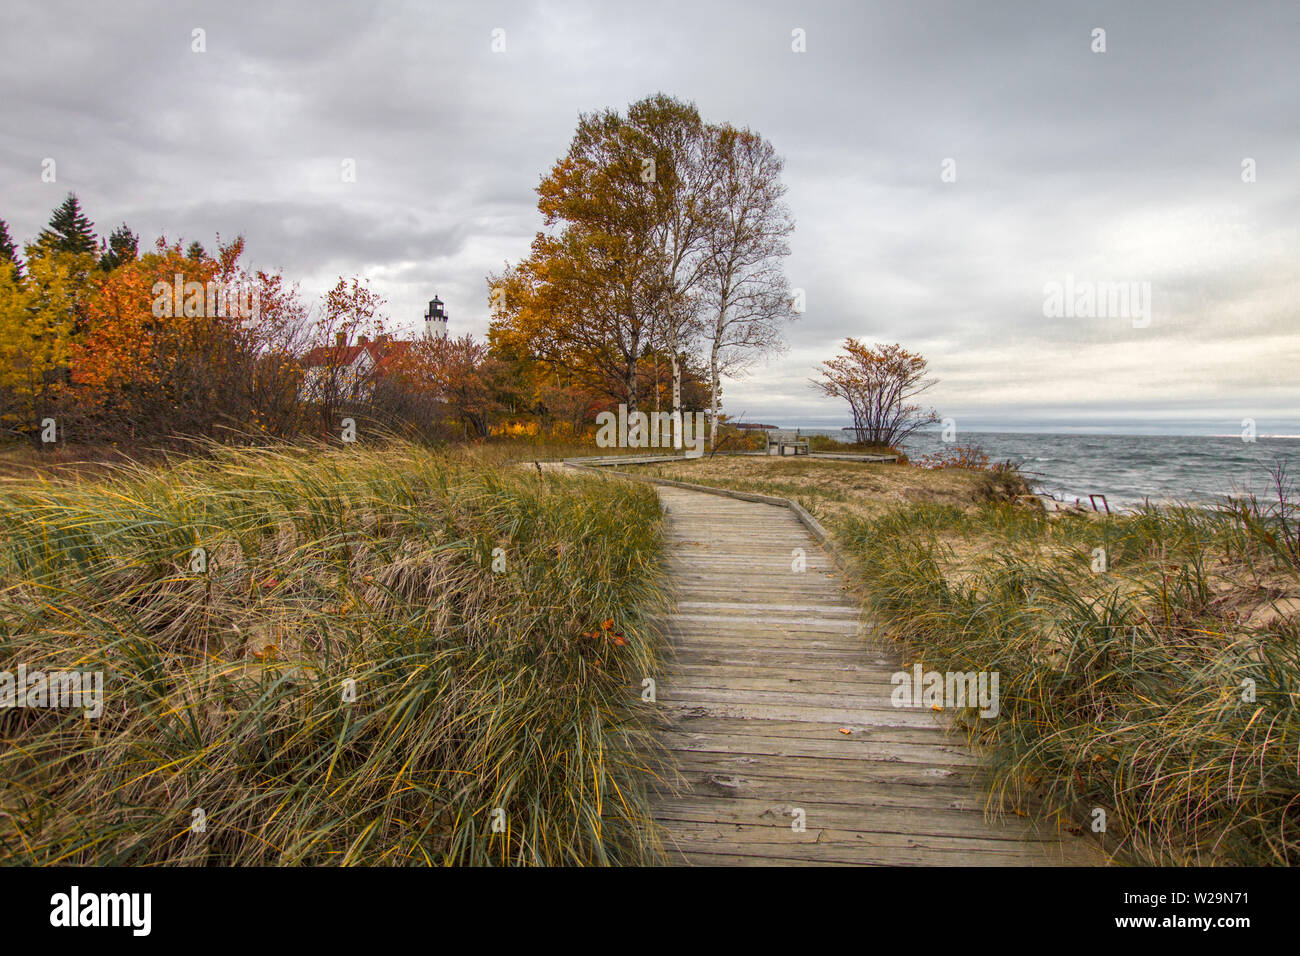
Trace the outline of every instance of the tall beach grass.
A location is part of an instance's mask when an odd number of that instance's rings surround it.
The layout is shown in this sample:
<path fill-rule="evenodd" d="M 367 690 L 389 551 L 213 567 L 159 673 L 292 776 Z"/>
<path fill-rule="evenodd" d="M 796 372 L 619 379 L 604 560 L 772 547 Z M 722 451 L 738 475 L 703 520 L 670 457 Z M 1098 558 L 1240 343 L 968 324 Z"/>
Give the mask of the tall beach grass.
<path fill-rule="evenodd" d="M 156 468 L 125 466 L 84 481 L 9 480 L 0 485 L 0 669 L 103 671 L 104 713 L 90 720 L 77 711 L 30 708 L 0 710 L 0 861 L 17 864 L 240 865 L 281 864 L 589 864 L 653 862 L 659 853 L 644 801 L 654 755 L 637 689 L 659 653 L 646 622 L 658 601 L 659 507 L 649 487 L 538 472 L 463 452 L 437 454 L 395 441 L 382 447 L 213 449 L 210 456 Z"/>
<path fill-rule="evenodd" d="M 1153 864 L 1292 865 L 1300 860 L 1300 572 L 1276 511 L 1250 504 L 1218 508 L 1166 508 L 1095 520 L 1000 504 L 973 509 L 921 504 L 874 519 L 849 516 L 834 529 L 856 560 L 874 612 L 887 633 L 907 643 L 912 660 L 936 671 L 997 671 L 1000 678 L 1001 714 L 991 722 L 964 715 L 971 735 L 994 759 L 997 803 L 1050 810 L 1070 829 L 1087 832 L 1104 811 L 1106 842 L 1123 858 Z"/>

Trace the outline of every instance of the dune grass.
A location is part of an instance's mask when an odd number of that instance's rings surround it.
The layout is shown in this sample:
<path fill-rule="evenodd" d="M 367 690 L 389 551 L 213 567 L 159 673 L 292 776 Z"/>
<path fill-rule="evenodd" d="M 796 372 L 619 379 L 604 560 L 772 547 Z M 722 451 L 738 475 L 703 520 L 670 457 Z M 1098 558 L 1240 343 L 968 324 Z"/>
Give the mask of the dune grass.
<path fill-rule="evenodd" d="M 656 671 L 657 649 L 645 618 L 658 603 L 659 508 L 649 487 L 502 466 L 497 455 L 439 454 L 396 442 L 382 447 L 213 449 L 210 456 L 160 467 L 122 466 L 90 479 L 49 482 L 25 479 L 0 483 L 0 667 L 104 672 L 103 715 L 89 720 L 78 710 L 0 709 L 0 861 L 21 864 L 223 865 L 602 864 L 654 862 L 659 852 L 644 800 L 653 748 L 639 700 L 640 678 Z"/>
<path fill-rule="evenodd" d="M 739 491 L 784 497 L 795 501 L 824 523 L 849 514 L 869 517 L 880 516 L 913 502 L 943 503 L 963 506 L 1029 492 L 1021 479 L 1013 473 L 959 469 L 929 470 L 902 464 L 841 461 L 800 456 L 719 456 L 676 462 L 635 466 L 638 474 Z"/>
<path fill-rule="evenodd" d="M 995 798 L 1005 806 L 1053 811 L 1073 830 L 1092 830 L 1096 807 L 1106 812 L 1106 841 L 1125 858 L 1152 864 L 1294 865 L 1300 860 L 1300 561 L 1277 510 L 1248 502 L 1219 509 L 1172 508 L 1093 520 L 1001 504 L 974 509 L 924 503 L 878 517 L 846 516 L 831 529 L 855 558 L 873 610 L 887 633 L 906 642 L 913 661 L 936 671 L 998 671 L 1002 713 L 994 720 L 963 719 L 974 741 L 986 748 L 994 763 Z"/>

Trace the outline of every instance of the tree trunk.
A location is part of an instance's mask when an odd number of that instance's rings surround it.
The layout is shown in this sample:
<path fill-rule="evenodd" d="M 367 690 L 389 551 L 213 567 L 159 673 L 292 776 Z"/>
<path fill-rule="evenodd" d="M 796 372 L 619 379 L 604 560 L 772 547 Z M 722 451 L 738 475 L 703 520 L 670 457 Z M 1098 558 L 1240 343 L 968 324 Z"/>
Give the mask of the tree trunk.
<path fill-rule="evenodd" d="M 682 373 L 680 357 L 674 351 L 672 366 L 673 381 L 672 388 L 673 449 L 679 449 L 683 448 L 681 396 L 681 377 Z"/>
<path fill-rule="evenodd" d="M 710 405 L 711 411 L 710 434 L 710 450 L 716 450 L 717 437 L 719 402 L 719 383 L 720 377 L 718 367 L 719 345 L 718 347 L 719 338 L 715 338 L 710 353 Z"/>
<path fill-rule="evenodd" d="M 660 376 L 659 372 L 660 366 L 658 353 L 655 349 L 653 361 L 654 373 L 654 409 L 657 414 L 660 410 L 661 405 L 660 384 Z"/>
<path fill-rule="evenodd" d="M 678 350 L 678 336 L 676 326 L 670 326 L 669 346 L 671 354 L 672 386 L 673 449 L 679 449 L 683 448 L 682 431 L 681 388 L 682 368 L 681 357 Z"/>

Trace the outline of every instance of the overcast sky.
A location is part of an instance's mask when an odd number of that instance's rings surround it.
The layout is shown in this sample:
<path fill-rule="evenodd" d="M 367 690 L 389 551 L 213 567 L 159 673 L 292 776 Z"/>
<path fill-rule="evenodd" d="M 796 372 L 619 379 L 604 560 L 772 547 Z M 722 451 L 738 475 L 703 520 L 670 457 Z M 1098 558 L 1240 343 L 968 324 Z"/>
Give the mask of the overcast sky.
<path fill-rule="evenodd" d="M 846 336 L 901 343 L 925 353 L 939 382 L 929 398 L 961 428 L 1082 426 L 1238 433 L 1242 417 L 1256 418 L 1261 433 L 1300 433 L 1300 3 L 912 3 L 343 3 L 6 2 L 0 49 L 0 214 L 20 244 L 33 238 L 67 191 L 75 191 L 102 234 L 124 220 L 149 243 L 159 234 L 206 243 L 243 232 L 254 266 L 282 269 L 314 298 L 340 274 L 364 274 L 387 299 L 395 327 L 413 331 L 435 290 L 448 305 L 452 334 L 487 332 L 486 274 L 522 257 L 541 223 L 533 188 L 566 147 L 580 112 L 626 105 L 658 90 L 696 103 L 704 117 L 757 129 L 785 156 L 789 203 L 797 225 L 786 273 L 806 293 L 807 311 L 788 329 L 789 350 L 724 388 L 727 412 L 779 424 L 847 424 L 846 412 L 808 387 L 814 364 L 831 356 Z M 1151 315 L 1044 315 L 1048 283 L 1136 283 L 1137 305 L 1150 287 Z M 41 182 L 43 159 L 57 161 L 57 183 Z M 341 182 L 343 160 L 355 159 L 356 183 Z M 206 53 L 192 52 L 194 29 L 205 30 Z M 505 52 L 492 52 L 493 30 L 504 30 Z M 794 30 L 804 30 L 806 53 L 792 50 Z M 1094 52 L 1096 28 L 1105 29 L 1105 52 Z M 1254 160 L 1255 182 L 1242 181 L 1246 159 Z"/>

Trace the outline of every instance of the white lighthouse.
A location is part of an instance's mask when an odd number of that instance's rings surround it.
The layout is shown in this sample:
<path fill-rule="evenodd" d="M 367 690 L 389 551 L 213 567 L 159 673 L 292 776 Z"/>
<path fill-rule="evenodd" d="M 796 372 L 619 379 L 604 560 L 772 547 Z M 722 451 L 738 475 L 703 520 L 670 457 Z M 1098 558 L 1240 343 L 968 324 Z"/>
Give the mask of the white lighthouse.
<path fill-rule="evenodd" d="M 425 336 L 436 339 L 446 339 L 448 318 L 442 301 L 436 296 L 428 303 L 428 310 L 424 316 L 425 324 Z"/>

